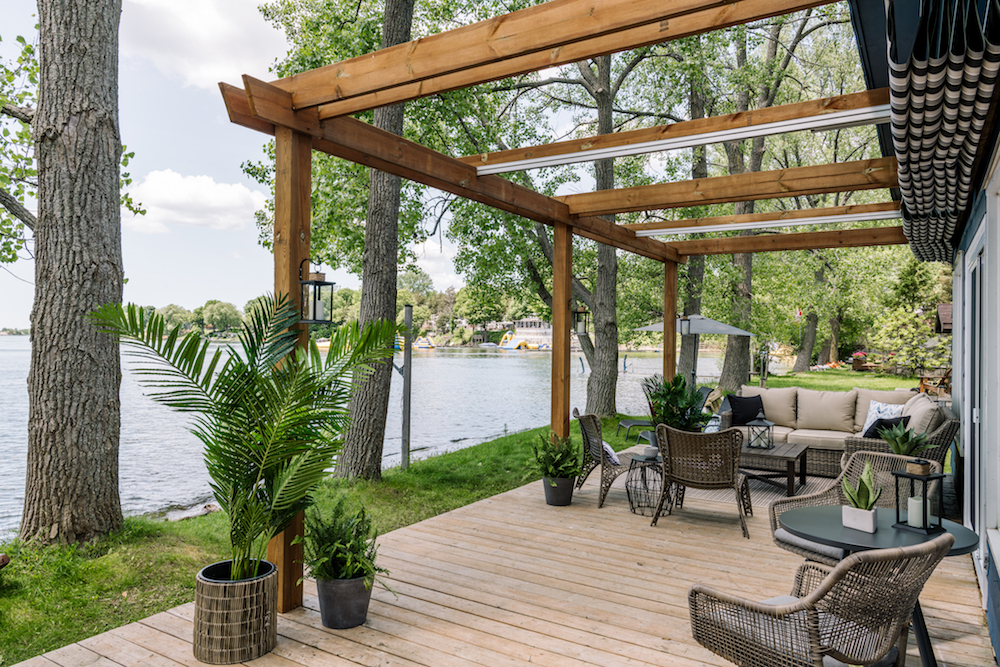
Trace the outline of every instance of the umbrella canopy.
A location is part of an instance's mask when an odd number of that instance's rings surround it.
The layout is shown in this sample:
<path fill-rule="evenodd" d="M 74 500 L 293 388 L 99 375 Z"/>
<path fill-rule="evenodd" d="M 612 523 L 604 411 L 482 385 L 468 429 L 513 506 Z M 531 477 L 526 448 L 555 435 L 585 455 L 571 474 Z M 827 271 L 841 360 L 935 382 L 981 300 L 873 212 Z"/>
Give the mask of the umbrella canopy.
<path fill-rule="evenodd" d="M 746 331 L 718 321 L 698 315 L 690 315 L 688 318 L 690 322 L 690 334 L 721 334 L 743 336 L 754 336 L 755 334 Z M 663 322 L 658 323 L 635 329 L 633 330 L 637 331 L 663 332 Z M 677 329 L 680 330 L 680 321 L 678 318 L 677 323 Z"/>

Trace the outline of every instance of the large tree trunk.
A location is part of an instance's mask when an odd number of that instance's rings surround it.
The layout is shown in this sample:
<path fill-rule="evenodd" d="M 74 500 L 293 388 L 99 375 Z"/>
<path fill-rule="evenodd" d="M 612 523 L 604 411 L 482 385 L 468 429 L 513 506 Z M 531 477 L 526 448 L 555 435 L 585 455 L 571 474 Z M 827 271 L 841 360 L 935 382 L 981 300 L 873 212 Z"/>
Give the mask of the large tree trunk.
<path fill-rule="evenodd" d="M 724 391 L 737 391 L 741 385 L 748 383 L 751 358 L 749 337 L 729 335 L 727 339 L 727 346 L 719 383 L 719 388 Z M 750 326 L 752 295 L 752 273 L 753 253 L 741 253 L 732 255 L 732 263 L 739 268 L 740 278 L 732 287 L 732 301 L 733 325 L 749 331 Z M 752 213 L 752 202 L 739 202 L 736 206 L 737 213 L 742 212 L 740 208 L 750 208 Z M 745 231 L 739 235 L 748 235 Z"/>
<path fill-rule="evenodd" d="M 119 162 L 121 150 L 118 122 L 118 25 L 121 7 L 119 0 L 39 0 L 40 64 L 39 105 L 33 128 L 39 177 L 38 200 L 39 214 L 35 232 L 35 288 L 31 332 L 32 354 L 28 385 L 29 396 L 28 453 L 24 511 L 20 531 L 21 539 L 65 543 L 88 542 L 122 526 L 118 484 L 119 402 L 120 369 L 118 343 L 87 322 L 84 315 L 104 304 L 122 301 L 122 268 L 119 201 Z"/>
<path fill-rule="evenodd" d="M 617 300 L 617 275 L 618 265 L 616 248 L 598 242 L 598 266 L 593 297 L 594 347 L 587 387 L 587 413 L 602 416 L 613 416 L 616 412 L 617 363 L 618 357 Z M 611 56 L 604 56 L 595 59 L 600 83 L 595 92 L 598 114 L 598 134 L 610 134 L 613 130 L 613 96 L 611 90 Z M 596 190 L 614 189 L 613 159 L 598 160 L 595 165 Z M 614 222 L 614 216 L 605 216 L 609 220 Z"/>
<path fill-rule="evenodd" d="M 362 292 L 359 319 L 362 324 L 375 320 L 395 320 L 398 243 L 398 224 L 401 184 L 400 178 L 372 169 L 369 178 L 369 191 L 362 270 Z M 368 380 L 359 384 L 350 405 L 352 424 L 346 438 L 338 472 L 343 476 L 376 479 L 381 477 L 382 454 L 392 369 L 390 364 L 379 364 Z M 386 0 L 382 44 L 382 49 L 409 41 L 415 0 Z M 404 104 L 377 108 L 374 113 L 374 126 L 398 135 L 402 135 Z"/>
<path fill-rule="evenodd" d="M 683 289 L 683 301 L 681 311 L 684 315 L 700 314 L 705 267 L 705 255 L 690 256 L 687 264 Z M 698 344 L 699 338 L 697 334 L 682 336 L 678 371 L 692 385 L 696 384 L 696 378 L 691 379 L 697 366 Z M 693 80 L 690 87 L 689 105 L 691 120 L 705 118 L 705 101 L 701 85 L 698 80 Z M 696 180 L 708 177 L 707 152 L 704 146 L 692 148 L 692 159 L 691 178 Z M 690 239 L 701 238 L 703 234 L 691 234 Z"/>
<path fill-rule="evenodd" d="M 810 311 L 806 317 L 806 322 L 804 330 L 802 343 L 792 370 L 792 372 L 804 372 L 809 370 L 813 351 L 815 346 L 818 321 L 818 316 L 814 311 Z"/>

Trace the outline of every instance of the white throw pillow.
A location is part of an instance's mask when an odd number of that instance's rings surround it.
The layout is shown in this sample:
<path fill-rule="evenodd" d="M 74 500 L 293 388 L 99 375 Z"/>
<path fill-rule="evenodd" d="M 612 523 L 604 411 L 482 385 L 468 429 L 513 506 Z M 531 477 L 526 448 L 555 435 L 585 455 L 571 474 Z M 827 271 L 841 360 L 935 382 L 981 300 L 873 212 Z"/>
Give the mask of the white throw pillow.
<path fill-rule="evenodd" d="M 621 465 L 620 461 L 616 453 L 608 443 L 602 441 L 603 446 L 605 454 L 608 459 L 613 465 L 617 466 Z"/>
<path fill-rule="evenodd" d="M 899 405 L 884 403 L 872 400 L 869 407 L 867 417 L 861 433 L 865 433 L 875 422 L 878 418 L 889 419 L 902 416 L 904 405 Z"/>

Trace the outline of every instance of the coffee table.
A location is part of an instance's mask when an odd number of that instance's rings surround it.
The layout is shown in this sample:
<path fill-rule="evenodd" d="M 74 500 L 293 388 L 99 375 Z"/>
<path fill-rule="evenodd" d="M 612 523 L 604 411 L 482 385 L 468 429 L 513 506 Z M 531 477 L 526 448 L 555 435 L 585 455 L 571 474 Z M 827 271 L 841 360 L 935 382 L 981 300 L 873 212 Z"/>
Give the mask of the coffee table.
<path fill-rule="evenodd" d="M 745 467 L 741 464 L 740 471 L 748 477 L 762 481 L 785 491 L 788 497 L 794 496 L 796 491 L 796 464 L 798 464 L 798 481 L 803 487 L 807 482 L 806 468 L 808 445 L 784 443 L 776 443 L 774 447 L 769 449 L 759 448 L 752 448 L 745 444 L 741 450 L 741 462 L 743 457 L 751 456 L 785 462 L 787 469 L 783 472 L 768 472 L 752 467 Z"/>
<path fill-rule="evenodd" d="M 934 538 L 938 534 L 928 535 L 894 528 L 895 512 L 887 509 L 880 510 L 877 515 L 877 531 L 871 534 L 844 527 L 842 523 L 842 508 L 838 505 L 828 505 L 796 508 L 782 513 L 779 518 L 779 524 L 790 533 L 799 537 L 852 552 L 872 549 L 889 548 L 917 545 Z M 971 553 L 979 548 L 979 537 L 975 532 L 949 520 L 942 520 L 942 527 L 948 532 L 955 536 L 955 541 L 947 556 L 953 556 Z M 930 642 L 921 608 L 918 599 L 913 612 L 912 623 L 923 667 L 936 667 L 937 663 Z"/>

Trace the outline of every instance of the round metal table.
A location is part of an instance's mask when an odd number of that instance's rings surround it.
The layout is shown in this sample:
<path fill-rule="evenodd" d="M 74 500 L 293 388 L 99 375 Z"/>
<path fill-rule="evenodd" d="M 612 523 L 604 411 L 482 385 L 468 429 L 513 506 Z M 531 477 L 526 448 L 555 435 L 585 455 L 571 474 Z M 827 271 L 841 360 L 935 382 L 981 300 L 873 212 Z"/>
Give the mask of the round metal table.
<path fill-rule="evenodd" d="M 929 535 L 894 528 L 896 512 L 887 508 L 879 508 L 876 532 L 871 534 L 842 526 L 842 507 L 837 505 L 794 508 L 783 513 L 779 516 L 779 524 L 790 533 L 801 538 L 842 549 L 848 552 L 919 545 L 936 537 L 939 533 Z M 979 536 L 973 531 L 953 521 L 942 520 L 942 527 L 956 539 L 947 556 L 953 556 L 971 553 L 979 548 Z M 913 628 L 921 658 L 921 664 L 925 667 L 936 667 L 937 663 L 930 642 L 921 608 L 918 600 L 913 611 Z"/>

